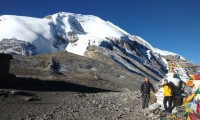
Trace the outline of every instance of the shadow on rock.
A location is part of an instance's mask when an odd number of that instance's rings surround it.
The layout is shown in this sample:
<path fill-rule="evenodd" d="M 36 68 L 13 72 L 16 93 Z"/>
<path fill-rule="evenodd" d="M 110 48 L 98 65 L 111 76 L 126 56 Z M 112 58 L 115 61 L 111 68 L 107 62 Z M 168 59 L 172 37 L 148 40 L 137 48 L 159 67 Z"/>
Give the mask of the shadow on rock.
<path fill-rule="evenodd" d="M 0 89 L 16 89 L 21 90 L 38 91 L 47 91 L 45 92 L 52 91 L 59 91 L 68 92 L 66 91 L 73 92 L 90 93 L 107 92 L 112 92 L 114 91 L 103 89 L 91 87 L 86 86 L 72 83 L 64 81 L 48 80 L 44 80 L 29 78 L 22 78 L 12 77 L 10 81 L 10 79 L 5 81 L 1 84 L 0 85 Z"/>
<path fill-rule="evenodd" d="M 17 77 L 14 75 L 9 73 L 10 65 L 10 60 L 12 60 L 14 58 L 10 55 L 1 53 L 0 56 L 0 89 L 16 89 L 20 90 L 39 91 L 65 91 L 78 92 L 89 93 L 106 92 L 110 92 L 112 91 L 108 90 L 81 85 L 76 84 L 67 82 L 65 81 L 47 80 L 43 80 L 30 78 L 24 78 L 26 77 L 21 78 Z M 52 59 L 52 63 L 50 67 L 53 73 L 59 74 L 59 72 L 60 66 L 58 61 L 55 60 L 57 59 Z M 16 93 L 19 94 L 23 94 L 21 93 Z"/>

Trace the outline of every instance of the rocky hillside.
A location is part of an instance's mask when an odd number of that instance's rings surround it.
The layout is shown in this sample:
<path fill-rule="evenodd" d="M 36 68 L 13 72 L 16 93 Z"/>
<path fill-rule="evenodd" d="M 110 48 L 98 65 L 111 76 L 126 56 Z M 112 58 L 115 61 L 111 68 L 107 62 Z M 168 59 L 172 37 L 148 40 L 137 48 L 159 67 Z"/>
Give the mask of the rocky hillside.
<path fill-rule="evenodd" d="M 151 45 L 141 38 L 136 36 L 132 36 L 123 30 L 111 23 L 112 22 L 105 21 L 98 17 L 90 15 L 85 15 L 61 12 L 53 15 L 50 15 L 42 19 L 29 17 L 4 15 L 0 17 L 0 28 L 4 28 L 0 30 L 0 52 L 12 54 L 25 55 L 27 56 L 32 55 L 36 55 L 40 54 L 57 52 L 65 50 L 72 53 L 97 59 L 103 62 L 105 58 L 108 61 L 112 64 L 113 61 L 127 70 L 133 74 L 137 75 L 141 77 L 147 76 L 156 81 L 160 80 L 164 76 L 167 71 L 166 66 L 159 54 L 152 52 L 154 49 Z"/>
<path fill-rule="evenodd" d="M 0 111 L 2 111 L 0 119 L 31 119 L 38 120 L 42 119 L 46 120 L 61 119 L 84 120 L 91 120 L 95 119 L 99 120 L 104 119 L 109 119 L 113 120 L 118 119 L 139 119 L 149 118 L 152 116 L 146 116 L 141 109 L 141 96 L 139 92 L 134 90 L 138 90 L 143 78 L 143 77 L 128 71 L 125 67 L 120 66 L 114 61 L 107 56 L 99 53 L 104 60 L 105 61 L 99 60 L 96 58 L 93 59 L 77 55 L 64 51 L 55 53 L 29 56 L 15 56 L 10 65 L 10 74 L 15 74 L 0 83 Z M 155 98 L 152 97 L 151 103 L 155 102 Z M 130 90 L 136 91 L 134 93 Z"/>
<path fill-rule="evenodd" d="M 34 56 L 25 57 L 19 56 L 15 56 L 13 61 L 12 59 L 10 67 L 10 73 L 13 74 L 17 75 L 17 77 L 37 78 L 38 79 L 45 80 L 49 80 L 66 81 L 77 84 L 92 87 L 117 91 L 135 90 L 139 89 L 138 85 L 143 81 L 143 76 L 139 74 L 135 73 L 135 74 L 129 71 L 125 68 L 119 65 L 111 59 L 106 56 L 107 55 L 101 54 L 101 58 L 105 59 L 103 60 L 105 61 L 91 59 L 87 57 L 84 57 L 76 55 L 71 53 L 65 52 L 58 52 L 58 53 L 38 55 Z"/>
<path fill-rule="evenodd" d="M 193 74 L 197 72 L 199 69 L 200 71 L 200 66 L 189 61 L 180 55 L 179 55 L 175 53 L 170 52 L 157 49 L 156 50 L 159 54 L 160 52 L 161 57 L 165 59 L 167 63 L 172 62 L 176 62 L 180 67 L 185 69 L 188 73 L 189 74 Z"/>

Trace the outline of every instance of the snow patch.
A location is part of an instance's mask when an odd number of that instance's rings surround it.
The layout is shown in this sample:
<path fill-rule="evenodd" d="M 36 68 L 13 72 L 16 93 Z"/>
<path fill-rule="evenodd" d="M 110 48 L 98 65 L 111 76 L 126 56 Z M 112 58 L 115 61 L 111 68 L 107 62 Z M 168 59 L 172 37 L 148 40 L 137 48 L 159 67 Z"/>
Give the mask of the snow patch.
<path fill-rule="evenodd" d="M 147 52 L 146 50 L 148 58 L 150 61 L 151 57 L 151 53 L 150 55 L 151 50 L 147 50 Z"/>
<path fill-rule="evenodd" d="M 163 56 L 169 56 L 167 55 L 176 56 L 180 56 L 180 59 L 184 60 L 186 59 L 181 56 L 175 53 L 167 51 L 161 50 L 157 48 L 155 48 L 153 52 L 158 53 Z"/>

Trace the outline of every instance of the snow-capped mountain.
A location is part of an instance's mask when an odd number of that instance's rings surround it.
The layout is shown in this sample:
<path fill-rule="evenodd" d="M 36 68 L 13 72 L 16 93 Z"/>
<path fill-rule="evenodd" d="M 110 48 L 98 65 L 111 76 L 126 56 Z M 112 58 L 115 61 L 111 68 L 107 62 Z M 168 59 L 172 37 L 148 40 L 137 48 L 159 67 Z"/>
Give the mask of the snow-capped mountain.
<path fill-rule="evenodd" d="M 183 60 L 187 60 L 185 58 L 180 55 L 179 55 L 175 53 L 163 50 L 161 50 L 157 48 L 156 49 L 155 47 L 154 52 L 158 53 L 162 56 L 176 56 L 181 59 Z"/>
<path fill-rule="evenodd" d="M 141 76 L 148 76 L 155 80 L 158 80 L 166 74 L 167 61 L 164 57 L 166 54 L 175 55 L 174 53 L 165 52 L 155 48 L 151 46 L 148 42 L 137 36 L 131 35 L 109 21 L 105 21 L 98 17 L 91 15 L 85 15 L 70 13 L 62 12 L 51 15 L 47 16 L 44 18 L 38 18 L 19 16 L 10 15 L 6 15 L 0 16 L 0 52 L 8 53 L 12 54 L 33 55 L 39 54 L 56 52 L 66 50 L 69 52 L 83 56 L 87 56 L 102 61 L 105 59 L 99 56 L 104 55 L 113 60 L 123 67 L 132 72 Z M 96 53 L 101 53 L 101 55 Z"/>

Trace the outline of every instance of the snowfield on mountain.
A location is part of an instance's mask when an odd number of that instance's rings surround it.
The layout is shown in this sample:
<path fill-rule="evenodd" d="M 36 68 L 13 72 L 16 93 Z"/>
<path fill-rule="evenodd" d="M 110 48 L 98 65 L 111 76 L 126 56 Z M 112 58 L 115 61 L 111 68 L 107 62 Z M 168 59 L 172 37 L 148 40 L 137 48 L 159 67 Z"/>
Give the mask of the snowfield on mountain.
<path fill-rule="evenodd" d="M 83 56 L 86 56 L 94 58 L 98 58 L 94 53 L 98 52 L 97 49 L 93 49 L 95 46 L 99 48 L 102 53 L 129 70 L 142 76 L 151 74 L 151 78 L 155 80 L 159 80 L 166 72 L 166 65 L 163 61 L 160 55 L 152 52 L 154 50 L 152 46 L 147 42 L 141 38 L 137 36 L 133 36 L 111 23 L 112 22 L 105 21 L 98 17 L 91 15 L 84 15 L 71 13 L 61 12 L 56 14 L 50 15 L 44 18 L 35 18 L 29 17 L 8 15 L 4 15 L 0 17 L 0 43 L 1 41 L 0 50 L 1 52 L 13 54 L 32 55 L 47 53 L 51 53 L 66 50 L 69 52 Z M 7 45 L 13 42 L 13 44 L 18 44 L 18 49 L 17 49 L 11 45 L 9 46 Z M 148 58 L 148 55 L 151 55 L 151 58 Z M 22 43 L 20 48 L 19 42 Z M 143 71 L 147 71 L 148 70 L 144 75 Z M 140 66 L 144 66 L 142 70 Z"/>
<path fill-rule="evenodd" d="M 91 15 L 84 15 L 64 12 L 60 12 L 55 14 L 46 16 L 45 18 L 37 18 L 22 16 L 8 15 L 4 15 L 0 16 L 0 52 L 12 54 L 25 55 L 37 55 L 47 53 L 51 53 L 63 51 L 67 51 L 78 55 L 90 57 L 102 61 L 102 55 L 106 55 L 106 56 L 125 68 L 129 71 L 140 76 L 148 76 L 152 79 L 157 81 L 165 75 L 167 71 L 167 65 L 168 63 L 165 56 L 180 56 L 174 53 L 160 50 L 155 48 L 145 40 L 138 36 L 131 35 L 127 32 L 123 30 L 119 27 L 108 21 L 106 21 L 98 17 Z M 179 57 L 184 60 L 186 60 L 182 57 Z"/>

